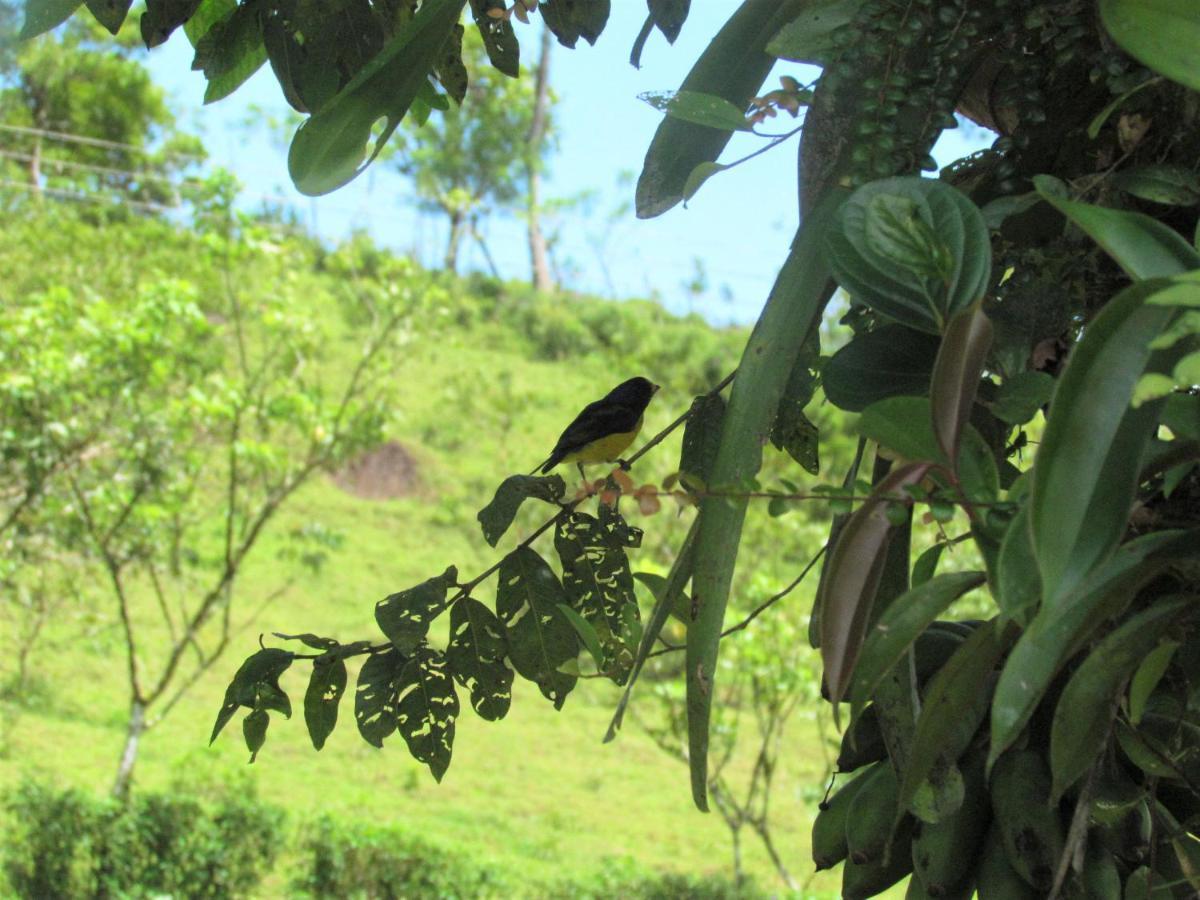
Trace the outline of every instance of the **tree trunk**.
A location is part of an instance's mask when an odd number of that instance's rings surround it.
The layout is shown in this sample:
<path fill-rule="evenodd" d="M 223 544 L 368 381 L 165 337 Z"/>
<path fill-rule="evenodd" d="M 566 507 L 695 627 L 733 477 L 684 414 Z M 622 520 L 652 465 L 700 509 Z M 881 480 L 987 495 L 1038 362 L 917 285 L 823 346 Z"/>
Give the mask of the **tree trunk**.
<path fill-rule="evenodd" d="M 549 96 L 549 63 L 553 44 L 550 30 L 543 26 L 539 61 L 536 76 L 535 103 L 533 116 L 526 144 L 526 161 L 528 181 L 527 211 L 528 235 L 533 285 L 538 291 L 551 291 L 554 286 L 547 259 L 546 242 L 540 226 L 541 181 L 540 176 L 541 150 L 547 128 Z"/>
<path fill-rule="evenodd" d="M 453 273 L 457 272 L 457 261 L 463 235 L 466 231 L 467 224 L 465 215 L 460 212 L 451 212 L 450 217 L 450 233 L 444 259 L 444 267 L 446 271 Z"/>
<path fill-rule="evenodd" d="M 146 729 L 146 708 L 143 702 L 135 699 L 131 704 L 130 717 L 127 726 L 126 742 L 121 756 L 112 792 L 113 796 L 122 799 L 128 796 L 141 737 Z"/>

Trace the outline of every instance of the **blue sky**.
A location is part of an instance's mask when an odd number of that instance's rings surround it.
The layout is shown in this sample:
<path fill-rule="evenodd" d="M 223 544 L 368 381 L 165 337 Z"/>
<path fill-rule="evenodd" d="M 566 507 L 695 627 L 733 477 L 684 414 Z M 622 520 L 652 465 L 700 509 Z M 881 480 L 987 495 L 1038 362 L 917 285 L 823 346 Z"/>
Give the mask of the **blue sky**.
<path fill-rule="evenodd" d="M 554 47 L 550 80 L 558 96 L 559 153 L 552 161 L 546 193 L 552 198 L 591 194 L 591 201 L 558 220 L 558 259 L 569 289 L 615 297 L 655 296 L 676 313 L 695 309 L 716 323 L 754 321 L 796 228 L 796 139 L 709 181 L 686 208 L 679 206 L 655 220 L 637 221 L 632 212 L 633 183 L 661 114 L 637 98 L 641 92 L 675 89 L 733 8 L 733 4 L 696 3 L 676 44 L 670 47 L 657 31 L 647 43 L 640 71 L 628 65 L 629 49 L 645 17 L 645 4 L 620 0 L 596 46 Z M 251 202 L 264 196 L 292 204 L 323 238 L 338 240 L 355 228 L 366 228 L 378 242 L 437 266 L 444 248 L 445 230 L 438 218 L 417 212 L 409 182 L 383 165 L 374 165 L 356 181 L 327 197 L 308 199 L 291 188 L 286 169 L 286 149 L 278 135 L 254 123 L 282 117 L 288 108 L 267 65 L 230 97 L 203 107 L 204 76 L 189 70 L 192 51 L 181 31 L 148 57 L 155 78 L 170 91 L 180 121 L 203 135 L 212 161 L 237 173 Z M 484 226 L 488 245 L 503 277 L 527 278 L 529 267 L 522 223 L 497 217 Z M 944 164 L 983 145 L 981 138 L 959 129 L 946 134 L 934 154 Z M 730 143 L 722 160 L 734 159 L 760 147 L 762 139 L 739 135 Z M 780 62 L 763 90 L 776 86 L 781 73 L 809 81 L 816 70 Z M 537 51 L 539 21 L 530 26 L 516 25 L 527 60 Z M 700 265 L 709 290 L 693 297 L 684 287 Z M 464 249 L 463 268 L 484 268 L 483 254 L 471 243 Z"/>

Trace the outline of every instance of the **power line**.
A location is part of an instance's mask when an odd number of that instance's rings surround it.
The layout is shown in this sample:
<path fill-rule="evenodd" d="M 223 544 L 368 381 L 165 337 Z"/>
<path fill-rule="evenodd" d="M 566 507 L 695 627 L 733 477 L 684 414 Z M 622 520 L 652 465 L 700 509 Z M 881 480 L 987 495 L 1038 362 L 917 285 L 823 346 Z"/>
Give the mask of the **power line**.
<path fill-rule="evenodd" d="M 0 130 L 42 137 L 70 143 L 76 143 L 104 148 L 125 150 L 144 155 L 149 155 L 152 151 L 146 148 L 135 145 L 87 136 L 25 126 L 6 124 L 0 124 Z M 176 155 L 183 158 L 188 158 L 198 161 L 204 161 L 207 157 L 203 154 L 199 154 L 180 150 Z"/>

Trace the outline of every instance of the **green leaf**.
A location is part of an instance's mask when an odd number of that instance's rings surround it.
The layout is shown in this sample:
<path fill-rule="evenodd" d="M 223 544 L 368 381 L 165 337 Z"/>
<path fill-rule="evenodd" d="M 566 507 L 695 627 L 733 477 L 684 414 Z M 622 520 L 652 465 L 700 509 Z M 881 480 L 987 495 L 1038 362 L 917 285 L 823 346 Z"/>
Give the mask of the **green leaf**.
<path fill-rule="evenodd" d="M 163 44 L 176 29 L 187 22 L 196 12 L 204 0 L 146 0 L 146 9 L 140 20 L 140 30 L 147 50 Z"/>
<path fill-rule="evenodd" d="M 683 433 L 679 467 L 681 484 L 689 490 L 696 490 L 708 485 L 718 449 L 726 406 L 724 399 L 718 394 L 707 394 L 694 399 Z"/>
<path fill-rule="evenodd" d="M 843 206 L 836 226 L 826 236 L 827 251 L 834 276 L 855 300 L 911 328 L 940 334 L 951 317 L 982 298 L 989 284 L 991 260 L 990 236 L 979 210 L 964 194 L 942 181 L 910 176 L 880 180 L 861 186 Z"/>
<path fill-rule="evenodd" d="M 945 542 L 939 542 L 926 550 L 919 556 L 912 569 L 911 580 L 912 587 L 915 588 L 924 584 L 934 577 L 939 562 L 943 552 L 949 544 Z"/>
<path fill-rule="evenodd" d="M 791 61 L 823 66 L 832 61 L 836 53 L 833 37 L 838 28 L 851 24 L 864 0 L 813 0 L 804 6 L 797 16 L 777 32 L 767 45 L 766 51 L 773 56 Z"/>
<path fill-rule="evenodd" d="M 1042 587 L 1033 546 L 1030 525 L 1030 509 L 1028 504 L 1023 504 L 1007 528 L 1000 548 L 997 565 L 997 584 L 994 592 L 997 602 L 1005 617 L 1025 626 L 1035 613 L 1042 597 Z"/>
<path fill-rule="evenodd" d="M 113 35 L 118 34 L 127 16 L 133 0 L 85 0 L 85 4 L 95 19 Z"/>
<path fill-rule="evenodd" d="M 497 489 L 492 501 L 477 514 L 486 542 L 494 547 L 510 526 L 524 500 L 530 498 L 538 499 L 548 503 L 557 503 L 565 495 L 565 484 L 561 476 L 555 475 L 542 476 L 514 475 L 505 479 Z"/>
<path fill-rule="evenodd" d="M 827 361 L 822 370 L 822 385 L 827 398 L 835 405 L 847 411 L 858 412 L 879 400 L 898 395 L 928 395 L 933 367 L 940 344 L 935 336 L 897 324 L 887 324 L 868 332 L 856 335 Z"/>
<path fill-rule="evenodd" d="M 306 633 L 293 635 L 276 632 L 273 632 L 274 636 L 283 640 L 297 640 L 311 648 L 321 650 L 328 650 L 332 648 L 339 647 L 339 642 L 334 639 L 321 637 L 311 633 Z"/>
<path fill-rule="evenodd" d="M 584 647 L 592 657 L 598 669 L 602 671 L 606 668 L 606 654 L 595 629 L 590 622 L 573 609 L 568 604 L 560 604 L 559 609 L 574 629 Z"/>
<path fill-rule="evenodd" d="M 401 673 L 407 660 L 393 647 L 382 652 L 371 654 L 361 668 L 356 686 L 355 703 L 355 720 L 361 735 L 369 744 L 382 749 L 384 739 L 391 735 L 397 727 L 397 706 Z"/>
<path fill-rule="evenodd" d="M 211 745 L 240 705 L 251 709 L 273 708 L 290 717 L 290 702 L 278 683 L 279 678 L 287 669 L 295 658 L 293 653 L 279 648 L 265 648 L 248 657 L 239 668 L 227 689 L 210 738 Z"/>
<path fill-rule="evenodd" d="M 463 42 L 465 30 L 461 24 L 456 24 L 448 37 L 434 66 L 434 75 L 455 103 L 461 106 L 465 98 L 469 84 L 469 75 L 463 60 Z M 430 108 L 448 109 L 449 105 L 445 98 L 438 95 L 431 83 L 427 83 L 427 90 L 423 90 L 416 99 Z M 419 127 L 427 120 L 428 112 L 421 116 L 417 116 L 416 101 L 414 101 L 413 112 L 415 124 Z M 444 102 L 445 106 L 438 106 L 436 102 L 439 98 Z"/>
<path fill-rule="evenodd" d="M 203 71 L 208 82 L 204 98 L 206 104 L 223 98 L 231 93 L 253 74 L 267 60 L 258 8 L 252 4 L 239 5 L 232 0 L 203 0 L 201 6 L 185 26 L 185 31 L 196 50 L 191 69 Z"/>
<path fill-rule="evenodd" d="M 245 743 L 251 754 L 249 762 L 253 763 L 256 759 L 258 752 L 264 744 L 267 730 L 269 725 L 269 715 L 265 709 L 255 709 L 243 719 L 243 732 Z"/>
<path fill-rule="evenodd" d="M 929 776 L 940 768 L 951 767 L 967 748 L 979 727 L 986 718 L 991 695 L 990 684 L 995 666 L 1011 643 L 1016 632 L 1014 627 L 1003 628 L 994 618 L 977 628 L 932 678 L 926 689 L 911 748 L 908 763 L 902 775 L 898 800 L 898 815 L 909 809 Z"/>
<path fill-rule="evenodd" d="M 989 405 L 993 414 L 1002 421 L 1011 425 L 1022 425 L 1032 420 L 1040 409 L 1049 401 L 1055 385 L 1053 377 L 1044 372 L 1027 371 L 1016 374 L 1006 379 L 999 387 Z"/>
<path fill-rule="evenodd" d="M 1151 306 L 1143 301 L 1164 283 L 1158 280 L 1137 283 L 1116 295 L 1089 324 L 1081 341 L 1073 349 L 1056 388 L 1044 434 L 1036 456 L 1031 493 L 1031 528 L 1047 604 L 1071 589 L 1115 548 L 1124 532 L 1137 487 L 1142 455 L 1157 426 L 1158 401 L 1129 409 L 1135 386 L 1151 357 L 1150 344 L 1174 315 L 1172 308 Z"/>
<path fill-rule="evenodd" d="M 1197 555 L 1200 544 L 1200 533 L 1169 531 L 1150 534 L 1130 541 L 1121 547 L 1057 604 L 1042 607 L 1031 621 L 1009 655 L 997 684 L 991 714 L 991 744 L 989 766 L 1015 741 L 1063 664 L 1077 651 L 1097 628 L 1127 605 L 1140 588 L 1177 560 Z"/>
<path fill-rule="evenodd" d="M 722 97 L 693 91 L 675 91 L 646 92 L 639 95 L 639 99 L 670 117 L 697 125 L 728 131 L 751 131 L 753 126 L 747 119 L 743 108 L 738 107 Z"/>
<path fill-rule="evenodd" d="M 712 176 L 724 170 L 729 167 L 710 161 L 706 161 L 698 164 L 688 176 L 681 191 L 682 198 L 685 202 L 693 198 L 706 181 Z"/>
<path fill-rule="evenodd" d="M 466 0 L 425 0 L 417 14 L 399 30 L 389 42 L 352 80 L 303 124 L 294 136 L 289 153 L 289 170 L 298 191 L 310 196 L 326 194 L 356 178 L 379 153 L 424 85 L 463 8 Z M 372 130 L 381 119 L 384 125 L 372 140 Z M 373 141 L 373 149 L 367 157 L 367 147 Z"/>
<path fill-rule="evenodd" d="M 927 463 L 909 463 L 894 470 L 877 486 L 873 495 L 849 518 L 830 556 L 818 601 L 821 612 L 821 631 L 820 646 L 824 667 L 824 677 L 830 701 L 835 707 L 846 696 L 867 630 L 883 570 L 883 565 L 894 526 L 885 513 L 890 499 L 900 495 L 905 485 L 920 483 L 931 466 Z"/>
<path fill-rule="evenodd" d="M 555 35 L 561 44 L 570 48 L 574 47 L 581 36 L 590 44 L 594 44 L 605 26 L 610 12 L 610 0 L 544 0 L 539 5 L 538 9 L 546 25 Z"/>
<path fill-rule="evenodd" d="M 399 675 L 396 708 L 397 729 L 406 742 L 412 756 L 429 767 L 436 780 L 440 783 L 450 763 L 455 732 L 455 722 L 460 709 L 459 702 L 444 654 L 422 644 L 404 666 Z"/>
<path fill-rule="evenodd" d="M 1126 682 L 1182 610 L 1192 602 L 1191 598 L 1159 599 L 1148 609 L 1134 616 L 1099 642 L 1071 677 L 1058 700 L 1051 730 L 1050 759 L 1053 776 L 1052 802 L 1057 802 L 1067 790 L 1085 774 L 1108 744 L 1109 732 L 1117 710 L 1117 699 Z"/>
<path fill-rule="evenodd" d="M 319 751 L 336 726 L 339 704 L 347 684 L 347 666 L 341 658 L 318 657 L 313 663 L 313 669 L 304 700 L 305 723 L 314 748 Z"/>
<path fill-rule="evenodd" d="M 1113 179 L 1115 185 L 1122 191 L 1144 200 L 1173 206 L 1193 206 L 1200 203 L 1200 175 L 1190 169 L 1178 165 L 1152 164 L 1117 173 Z"/>
<path fill-rule="evenodd" d="M 932 375 L 930 398 L 933 431 L 946 460 L 958 461 L 961 432 L 969 420 L 985 362 L 993 337 L 993 327 L 979 302 L 952 317 L 947 327 Z"/>
<path fill-rule="evenodd" d="M 770 440 L 775 447 L 785 452 L 806 471 L 813 475 L 819 474 L 819 462 L 818 429 L 803 412 L 811 400 L 819 383 L 818 367 L 820 354 L 817 334 L 814 332 L 794 365 L 783 394 L 771 429 Z"/>
<path fill-rule="evenodd" d="M 1062 183 L 1048 176 L 1037 176 L 1032 180 L 1039 194 L 1093 239 L 1134 280 L 1174 276 L 1200 266 L 1200 255 L 1182 237 L 1165 225 L 1143 214 L 1112 209 L 1065 199 Z"/>
<path fill-rule="evenodd" d="M 846 194 L 841 188 L 832 188 L 808 211 L 742 355 L 733 385 L 711 481 L 715 484 L 739 484 L 755 476 L 762 465 L 762 449 L 786 385 L 807 336 L 817 327 L 831 292 L 828 269 L 822 250 L 823 237 Z M 706 497 L 700 505 L 693 594 L 702 598 L 687 634 L 686 664 L 689 759 L 694 803 L 702 810 L 707 810 L 707 756 L 713 682 L 716 675 L 719 642 L 747 506 L 746 498 Z"/>
<path fill-rule="evenodd" d="M 1200 16 L 1191 0 L 1099 0 L 1101 19 L 1105 28 L 1118 45 L 1149 68 L 1193 90 L 1200 91 L 1200 73 L 1196 66 L 1196 49 L 1200 44 Z"/>
<path fill-rule="evenodd" d="M 677 621 L 686 626 L 691 620 L 691 607 L 690 600 L 686 592 L 681 590 L 669 595 L 670 577 L 649 572 L 635 572 L 634 577 L 636 581 L 645 585 L 650 591 L 657 605 L 664 597 L 670 596 L 671 600 L 668 611 L 669 615 Z"/>
<path fill-rule="evenodd" d="M 504 662 L 507 649 L 503 626 L 499 620 L 486 606 L 470 597 L 461 597 L 451 609 L 450 624 L 450 638 L 446 650 L 447 661 L 454 676 L 469 692 L 472 707 L 480 717 L 490 721 L 502 720 L 509 710 L 514 673 Z"/>
<path fill-rule="evenodd" d="M 647 4 L 650 17 L 654 24 L 662 33 L 669 43 L 674 44 L 688 15 L 690 6 L 690 0 L 648 0 Z"/>
<path fill-rule="evenodd" d="M 430 623 L 448 607 L 447 591 L 457 583 L 457 568 L 450 565 L 443 574 L 429 579 L 412 588 L 390 595 L 375 605 L 375 616 L 378 626 L 398 650 L 408 656 L 426 636 Z"/>
<path fill-rule="evenodd" d="M 80 5 L 80 0 L 25 0 L 23 25 L 17 37 L 19 41 L 27 40 L 51 30 L 66 21 Z"/>
<path fill-rule="evenodd" d="M 1130 97 L 1147 87 L 1161 83 L 1162 79 L 1158 77 L 1149 77 L 1116 97 L 1093 118 L 1086 131 L 1089 140 L 1095 140 L 1106 122 L 1116 110 L 1120 108 Z"/>
<path fill-rule="evenodd" d="M 578 655 L 579 643 L 574 631 L 558 607 L 567 602 L 566 595 L 550 567 L 530 548 L 522 546 L 504 558 L 499 569 L 496 610 L 507 631 L 510 657 L 518 673 L 537 684 L 542 693 L 560 710 L 577 678 L 558 672 L 559 665 Z"/>
<path fill-rule="evenodd" d="M 680 91 L 717 96 L 743 110 L 760 89 L 774 61 L 764 51 L 766 44 L 779 28 L 803 7 L 803 0 L 745 0 L 699 57 L 680 87 Z M 731 137 L 732 131 L 709 128 L 667 116 L 656 131 L 646 155 L 635 193 L 636 214 L 640 218 L 651 218 L 662 214 L 684 199 L 683 189 L 696 167 L 705 162 L 715 162 Z"/>
<path fill-rule="evenodd" d="M 881 680 L 893 666 L 897 664 L 923 631 L 956 600 L 986 581 L 983 572 L 945 573 L 911 588 L 892 602 L 867 632 L 851 684 L 849 696 L 857 709 L 865 706 Z"/>
<path fill-rule="evenodd" d="M 487 11 L 493 4 L 485 0 L 470 0 L 470 6 L 475 24 L 481 36 L 490 61 L 496 69 L 507 76 L 515 78 L 519 77 L 520 63 L 519 44 L 511 21 L 506 18 L 494 18 L 487 15 Z M 461 42 L 459 58 L 461 62 Z"/>

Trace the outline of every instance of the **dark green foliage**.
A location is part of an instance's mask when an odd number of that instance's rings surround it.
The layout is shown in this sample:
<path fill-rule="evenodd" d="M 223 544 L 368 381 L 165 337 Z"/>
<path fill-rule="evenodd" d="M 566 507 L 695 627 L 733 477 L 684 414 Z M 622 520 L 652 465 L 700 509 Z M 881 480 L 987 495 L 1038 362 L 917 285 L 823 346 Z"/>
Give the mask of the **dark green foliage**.
<path fill-rule="evenodd" d="M 376 621 L 380 628 L 397 649 L 404 654 L 411 654 L 423 640 L 432 621 L 448 608 L 447 592 L 457 583 L 457 569 L 450 565 L 443 574 L 427 580 L 412 588 L 390 595 L 377 603 L 375 610 Z"/>
<path fill-rule="evenodd" d="M 701 490 L 706 487 L 717 452 L 726 404 L 724 399 L 718 394 L 706 394 L 694 400 L 684 429 L 679 466 L 681 484 L 690 489 Z"/>
<path fill-rule="evenodd" d="M 452 677 L 447 667 L 445 654 L 422 645 L 406 663 L 400 675 L 396 705 L 397 727 L 414 758 L 428 765 L 436 780 L 440 781 L 449 765 L 452 752 L 456 719 L 460 708 Z"/>
<path fill-rule="evenodd" d="M 9 887 L 17 897 L 39 900 L 51 897 L 147 897 L 169 895 L 184 898 L 223 898 L 249 895 L 270 870 L 283 841 L 283 814 L 234 791 L 210 804 L 177 794 L 140 793 L 125 807 L 110 799 L 95 799 L 76 790 L 62 790 L 35 782 L 24 782 L 4 798 L 8 822 L 0 852 Z"/>
<path fill-rule="evenodd" d="M 547 27 L 553 32 L 562 45 L 573 48 L 581 36 L 590 44 L 595 43 L 607 21 L 610 10 L 610 0 L 544 0 L 539 8 Z"/>
<path fill-rule="evenodd" d="M 382 652 L 372 654 L 363 665 L 358 678 L 355 697 L 355 719 L 363 739 L 374 746 L 382 748 L 384 740 L 396 730 L 396 720 L 401 674 L 407 659 L 392 647 Z"/>
<path fill-rule="evenodd" d="M 339 703 L 345 691 L 348 677 L 345 661 L 336 657 L 324 657 L 315 660 L 304 702 L 305 720 L 314 748 L 320 750 L 336 726 Z"/>
<path fill-rule="evenodd" d="M 447 661 L 456 680 L 470 692 L 471 705 L 479 716 L 488 720 L 502 719 L 509 709 L 514 672 L 503 662 L 507 649 L 503 627 L 492 611 L 481 603 L 468 596 L 457 600 L 451 610 L 450 638 L 446 651 Z"/>
<path fill-rule="evenodd" d="M 528 498 L 534 498 L 553 503 L 561 500 L 565 492 L 565 484 L 561 476 L 555 475 L 542 476 L 514 475 L 505 479 L 497 489 L 492 501 L 477 514 L 485 539 L 493 548 L 511 524 L 524 500 Z"/>

